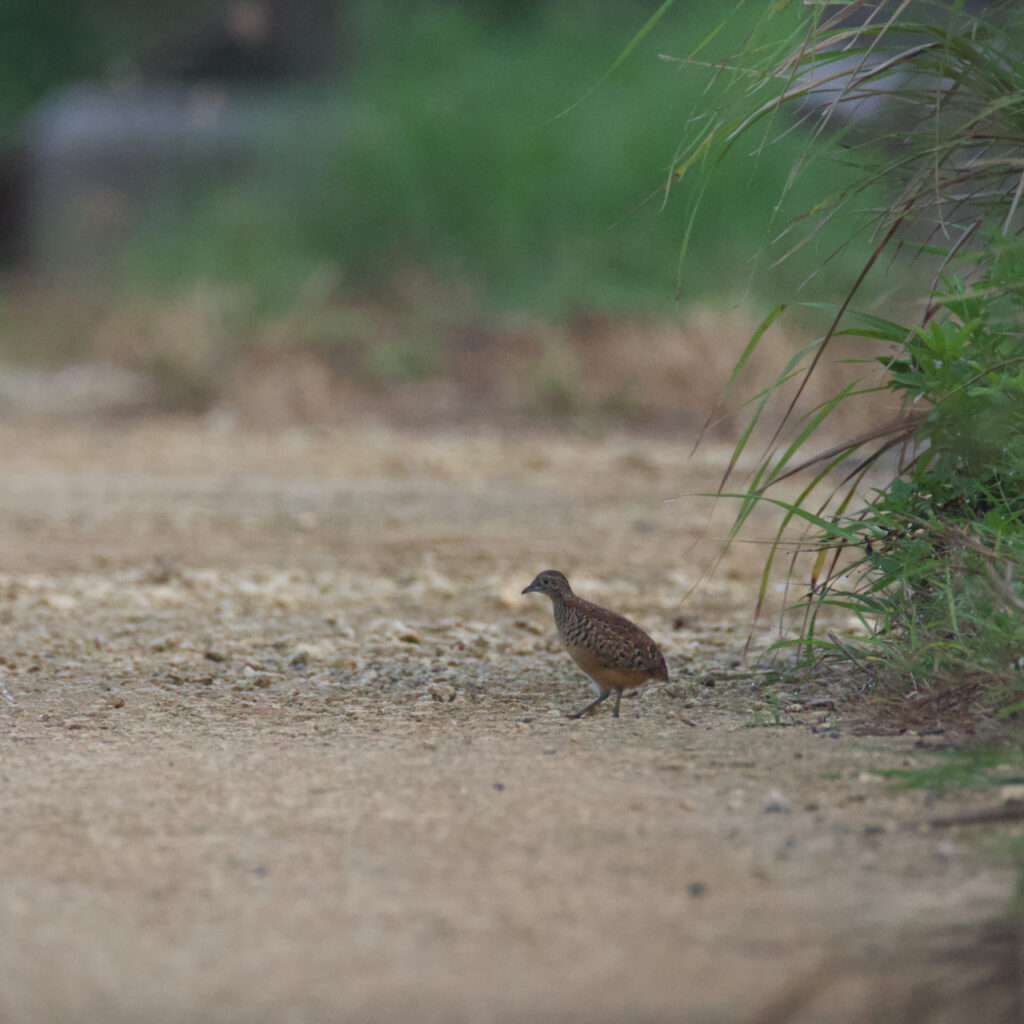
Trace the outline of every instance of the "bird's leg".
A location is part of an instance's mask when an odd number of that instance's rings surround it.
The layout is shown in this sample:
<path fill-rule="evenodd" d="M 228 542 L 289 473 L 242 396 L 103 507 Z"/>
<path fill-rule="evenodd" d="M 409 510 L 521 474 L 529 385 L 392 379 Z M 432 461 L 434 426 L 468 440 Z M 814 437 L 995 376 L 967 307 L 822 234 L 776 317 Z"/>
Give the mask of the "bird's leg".
<path fill-rule="evenodd" d="M 595 700 L 579 711 L 567 714 L 567 717 L 571 719 L 578 719 L 582 717 L 594 708 L 599 705 L 610 696 L 612 691 L 608 690 L 601 693 Z"/>
<path fill-rule="evenodd" d="M 612 717 L 617 718 L 619 717 L 620 703 L 623 691 L 623 687 L 618 687 L 615 692 L 616 694 L 616 698 Z"/>

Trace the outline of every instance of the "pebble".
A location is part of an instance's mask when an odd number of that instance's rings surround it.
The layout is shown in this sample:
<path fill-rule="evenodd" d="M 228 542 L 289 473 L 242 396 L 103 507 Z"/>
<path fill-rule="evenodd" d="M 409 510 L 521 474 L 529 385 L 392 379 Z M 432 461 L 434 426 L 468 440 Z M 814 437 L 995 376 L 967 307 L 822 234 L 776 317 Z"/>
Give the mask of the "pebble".
<path fill-rule="evenodd" d="M 522 582 L 518 578 L 511 581 L 505 581 L 499 588 L 496 595 L 501 604 L 505 607 L 513 610 L 517 610 L 526 604 L 526 598 L 521 592 L 523 588 Z"/>
<path fill-rule="evenodd" d="M 768 795 L 768 800 L 764 807 L 764 813 L 789 813 L 791 808 L 789 802 L 781 792 L 777 790 L 771 790 Z"/>
<path fill-rule="evenodd" d="M 531 620 L 523 618 L 517 618 L 512 624 L 517 628 L 535 635 L 544 635 L 544 630 Z"/>
<path fill-rule="evenodd" d="M 290 661 L 293 666 L 300 665 L 305 665 L 311 662 L 320 662 L 329 660 L 335 654 L 333 646 L 327 643 L 322 642 L 318 643 L 300 643 L 293 650 Z"/>

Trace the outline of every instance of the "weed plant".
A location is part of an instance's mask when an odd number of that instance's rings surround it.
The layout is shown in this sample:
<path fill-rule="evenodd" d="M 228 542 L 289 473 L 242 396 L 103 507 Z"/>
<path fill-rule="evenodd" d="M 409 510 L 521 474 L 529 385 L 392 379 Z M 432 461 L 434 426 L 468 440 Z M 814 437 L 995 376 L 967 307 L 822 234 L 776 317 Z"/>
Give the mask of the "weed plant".
<path fill-rule="evenodd" d="M 798 634 L 779 645 L 794 647 L 806 664 L 821 658 L 840 660 L 871 689 L 908 693 L 963 686 L 1010 717 L 1024 713 L 1024 252 L 1020 201 L 1024 188 L 1024 63 L 1020 13 L 1010 4 L 977 18 L 957 2 L 913 5 L 882 0 L 870 4 L 809 5 L 805 27 L 789 46 L 745 49 L 727 63 L 745 68 L 705 132 L 694 135 L 680 151 L 675 175 L 683 180 L 698 167 L 717 167 L 741 139 L 760 138 L 765 145 L 798 127 L 809 141 L 788 185 L 792 192 L 822 141 L 847 148 L 861 169 L 854 183 L 808 196 L 806 217 L 794 226 L 793 253 L 842 210 L 858 205 L 869 194 L 887 201 L 864 206 L 860 218 L 873 243 L 855 282 L 838 305 L 817 308 L 829 317 L 824 334 L 790 362 L 753 402 L 749 428 L 736 448 L 733 466 L 771 403 L 789 387 L 780 426 L 740 502 L 736 531 L 760 502 L 773 501 L 785 512 L 763 576 L 763 598 L 774 560 L 785 550 L 792 526 L 803 528 L 799 549 L 812 555 L 806 596 L 796 603 Z M 862 378 L 807 413 L 798 404 L 806 382 L 840 336 L 886 346 L 882 358 L 864 355 Z M 817 433 L 838 405 L 883 392 L 892 395 L 900 414 L 869 432 L 809 455 Z M 926 286 L 903 296 L 903 307 L 917 315 L 887 319 L 874 312 L 894 275 L 918 283 L 927 268 Z M 829 627 L 835 610 L 859 620 L 868 639 L 848 639 Z M 809 471 L 796 501 L 772 497 L 771 486 Z M 739 360 L 739 371 L 761 340 L 757 334 Z M 916 256 L 916 276 L 904 271 L 909 254 Z"/>

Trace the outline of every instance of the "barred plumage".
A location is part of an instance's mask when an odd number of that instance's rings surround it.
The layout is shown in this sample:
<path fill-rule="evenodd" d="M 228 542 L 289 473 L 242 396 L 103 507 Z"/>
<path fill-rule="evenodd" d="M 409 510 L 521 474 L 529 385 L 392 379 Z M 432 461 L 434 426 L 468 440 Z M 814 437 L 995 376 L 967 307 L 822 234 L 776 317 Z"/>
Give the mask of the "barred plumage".
<path fill-rule="evenodd" d="M 578 597 L 573 592 L 565 575 L 555 570 L 544 570 L 523 590 L 524 594 L 534 592 L 547 594 L 552 600 L 555 623 L 561 640 L 576 663 L 598 685 L 600 696 L 580 711 L 569 714 L 570 718 L 579 718 L 604 701 L 613 691 L 617 694 L 612 716 L 617 718 L 623 689 L 642 685 L 650 679 L 669 681 L 669 676 L 664 657 L 656 642 L 636 625 L 624 617 Z"/>

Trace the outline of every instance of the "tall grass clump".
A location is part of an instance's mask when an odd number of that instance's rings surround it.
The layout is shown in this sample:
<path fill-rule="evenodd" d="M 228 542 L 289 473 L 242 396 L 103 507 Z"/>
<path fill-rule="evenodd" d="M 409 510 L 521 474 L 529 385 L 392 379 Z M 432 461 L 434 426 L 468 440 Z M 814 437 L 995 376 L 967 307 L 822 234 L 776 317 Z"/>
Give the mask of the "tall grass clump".
<path fill-rule="evenodd" d="M 854 234 L 871 237 L 870 253 L 832 305 L 813 308 L 826 319 L 822 335 L 789 363 L 753 402 L 750 426 L 735 450 L 734 466 L 773 400 L 781 403 L 781 419 L 749 485 L 741 494 L 736 531 L 760 502 L 775 502 L 785 512 L 764 572 L 787 550 L 793 525 L 804 531 L 797 545 L 811 565 L 804 595 L 796 604 L 796 636 L 782 640 L 808 662 L 822 658 L 842 661 L 869 688 L 919 693 L 958 688 L 1012 716 L 1024 712 L 1024 208 L 1024 52 L 1021 48 L 1021 15 L 1013 5 L 991 7 L 983 18 L 956 2 L 908 5 L 897 0 L 804 5 L 805 23 L 785 46 L 747 47 L 719 66 L 737 69 L 733 89 L 680 150 L 675 171 L 684 181 L 728 161 L 740 145 L 770 146 L 780 137 L 800 132 L 806 147 L 786 186 L 804 201 L 805 213 L 781 233 L 784 254 L 794 252 L 842 213 L 854 213 Z M 860 380 L 809 411 L 800 410 L 800 392 L 840 340 L 863 347 Z M 826 446 L 816 443 L 837 407 L 865 397 L 889 397 L 894 414 L 866 433 Z M 823 144 L 859 168 L 855 178 L 829 190 L 808 189 L 803 173 Z M 832 626 L 834 610 L 859 620 L 864 636 L 854 640 Z M 776 484 L 803 479 L 797 498 L 777 497 Z M 756 336 L 740 358 L 740 368 L 758 345 Z"/>

